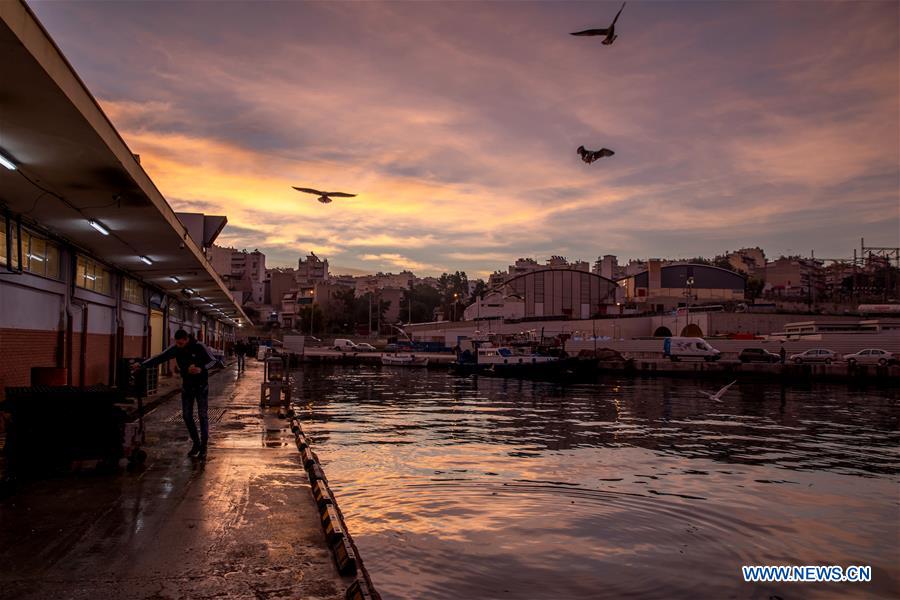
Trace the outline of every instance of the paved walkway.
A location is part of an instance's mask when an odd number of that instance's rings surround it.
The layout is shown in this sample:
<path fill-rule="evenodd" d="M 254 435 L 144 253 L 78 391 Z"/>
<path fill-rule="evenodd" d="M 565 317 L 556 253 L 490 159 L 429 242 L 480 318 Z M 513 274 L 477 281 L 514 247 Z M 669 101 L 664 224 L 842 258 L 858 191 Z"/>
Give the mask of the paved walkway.
<path fill-rule="evenodd" d="M 335 600 L 342 598 L 347 583 L 339 577 L 326 545 L 304 471 L 287 423 L 258 406 L 262 364 L 248 359 L 246 373 L 238 378 L 233 365 L 210 379 L 211 443 L 206 463 L 185 456 L 189 447 L 177 397 L 161 405 L 146 418 L 149 456 L 144 472 L 109 475 L 74 475 L 22 484 L 16 494 L 0 502 L 0 598 L 115 599 L 237 598 Z"/>

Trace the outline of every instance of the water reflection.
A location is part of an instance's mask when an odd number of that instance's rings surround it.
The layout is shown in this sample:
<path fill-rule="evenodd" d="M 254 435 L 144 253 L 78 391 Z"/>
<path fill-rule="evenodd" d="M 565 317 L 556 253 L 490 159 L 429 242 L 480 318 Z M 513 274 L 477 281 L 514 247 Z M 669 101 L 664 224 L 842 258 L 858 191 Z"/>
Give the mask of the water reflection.
<path fill-rule="evenodd" d="M 384 598 L 769 597 L 797 597 L 798 587 L 742 584 L 739 571 L 741 564 L 872 564 L 877 575 L 863 595 L 893 597 L 898 586 L 898 474 L 900 470 L 897 389 L 848 390 L 844 387 L 787 388 L 757 383 L 735 385 L 720 405 L 696 393 L 715 384 L 682 380 L 622 379 L 564 387 L 550 383 L 488 378 L 455 378 L 439 372 L 357 367 L 318 367 L 306 369 L 296 391 L 306 428 L 325 464 L 356 538 Z M 802 597 L 860 593 L 851 585 L 803 586 Z"/>

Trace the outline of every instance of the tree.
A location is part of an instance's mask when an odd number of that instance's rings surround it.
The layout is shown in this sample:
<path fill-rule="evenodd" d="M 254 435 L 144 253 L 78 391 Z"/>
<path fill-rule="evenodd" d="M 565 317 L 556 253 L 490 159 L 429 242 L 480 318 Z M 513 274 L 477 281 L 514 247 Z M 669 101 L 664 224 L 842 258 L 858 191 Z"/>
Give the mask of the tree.
<path fill-rule="evenodd" d="M 746 281 L 745 290 L 746 299 L 753 300 L 761 296 L 765 285 L 763 280 L 753 276 L 749 276 Z"/>
<path fill-rule="evenodd" d="M 713 265 L 717 267 L 735 272 L 737 272 L 733 265 L 730 262 L 727 257 L 721 256 L 713 260 Z"/>
<path fill-rule="evenodd" d="M 431 286 L 426 284 L 414 284 L 411 289 L 406 291 L 401 300 L 400 308 L 401 320 L 410 320 L 410 300 L 412 303 L 412 313 L 411 322 L 431 322 L 434 318 L 434 310 L 442 304 L 441 294 L 438 290 Z"/>
<path fill-rule="evenodd" d="M 484 280 L 478 279 L 475 284 L 470 298 L 469 299 L 469 304 L 476 302 L 480 298 L 487 292 L 487 286 Z"/>
<path fill-rule="evenodd" d="M 304 304 L 298 310 L 298 322 L 296 328 L 302 332 L 311 335 L 324 332 L 327 325 L 325 315 L 318 304 Z"/>
<path fill-rule="evenodd" d="M 444 313 L 445 319 L 459 320 L 462 316 L 466 301 L 469 297 L 468 279 L 466 273 L 461 271 L 457 271 L 452 274 L 444 273 L 438 279 L 438 291 L 441 296 L 441 303 Z"/>

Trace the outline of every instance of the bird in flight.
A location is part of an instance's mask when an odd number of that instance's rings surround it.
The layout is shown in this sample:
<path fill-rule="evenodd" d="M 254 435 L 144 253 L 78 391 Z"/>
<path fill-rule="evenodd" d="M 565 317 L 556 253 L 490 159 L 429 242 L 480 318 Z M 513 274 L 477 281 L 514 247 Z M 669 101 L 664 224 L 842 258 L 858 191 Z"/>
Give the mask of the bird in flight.
<path fill-rule="evenodd" d="M 571 35 L 578 36 L 606 36 L 602 43 L 604 45 L 612 45 L 616 38 L 618 37 L 615 32 L 615 25 L 626 3 L 625 2 L 617 13 L 611 25 L 607 28 L 590 29 L 571 33 Z"/>
<path fill-rule="evenodd" d="M 584 146 L 579 146 L 577 152 L 581 157 L 581 158 L 586 164 L 590 164 L 601 158 L 613 156 L 615 152 L 607 148 L 602 148 L 596 151 L 586 150 Z"/>
<path fill-rule="evenodd" d="M 332 197 L 340 197 L 345 198 L 354 197 L 357 195 L 341 192 L 324 192 L 310 188 L 304 188 L 292 186 L 295 190 L 306 193 L 313 194 L 319 196 L 318 201 L 325 204 L 333 202 Z"/>
<path fill-rule="evenodd" d="M 719 390 L 714 394 L 700 390 L 699 393 L 709 398 L 714 401 L 718 402 L 722 402 L 722 397 L 727 390 L 737 381 L 735 380 L 730 383 Z"/>

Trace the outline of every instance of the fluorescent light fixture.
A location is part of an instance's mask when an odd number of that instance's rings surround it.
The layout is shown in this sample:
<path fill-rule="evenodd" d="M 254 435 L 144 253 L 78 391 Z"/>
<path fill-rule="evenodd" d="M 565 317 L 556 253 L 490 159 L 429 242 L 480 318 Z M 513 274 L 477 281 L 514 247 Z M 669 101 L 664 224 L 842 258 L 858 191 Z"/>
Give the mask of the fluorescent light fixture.
<path fill-rule="evenodd" d="M 96 280 L 96 276 L 92 275 L 85 275 L 85 277 L 87 280 L 94 281 Z"/>
<path fill-rule="evenodd" d="M 90 226 L 100 233 L 105 236 L 110 234 L 109 230 L 101 223 L 98 221 L 90 218 L 89 222 Z"/>
<path fill-rule="evenodd" d="M 0 152 L 0 164 L 10 170 L 16 170 L 16 166 L 12 159 L 8 157 L 2 152 Z"/>
<path fill-rule="evenodd" d="M 201 301 L 201 302 L 205 302 L 206 300 L 206 298 L 204 297 L 198 297 L 197 299 Z"/>
<path fill-rule="evenodd" d="M 177 276 L 170 276 L 169 279 L 173 282 L 177 284 L 178 283 L 180 283 L 180 281 Z"/>
<path fill-rule="evenodd" d="M 28 258 L 41 262 L 44 262 L 44 257 L 38 255 L 32 254 L 27 254 Z"/>
<path fill-rule="evenodd" d="M 153 261 L 151 259 L 146 256 L 141 255 L 139 258 L 142 262 L 148 265 L 152 265 Z"/>

